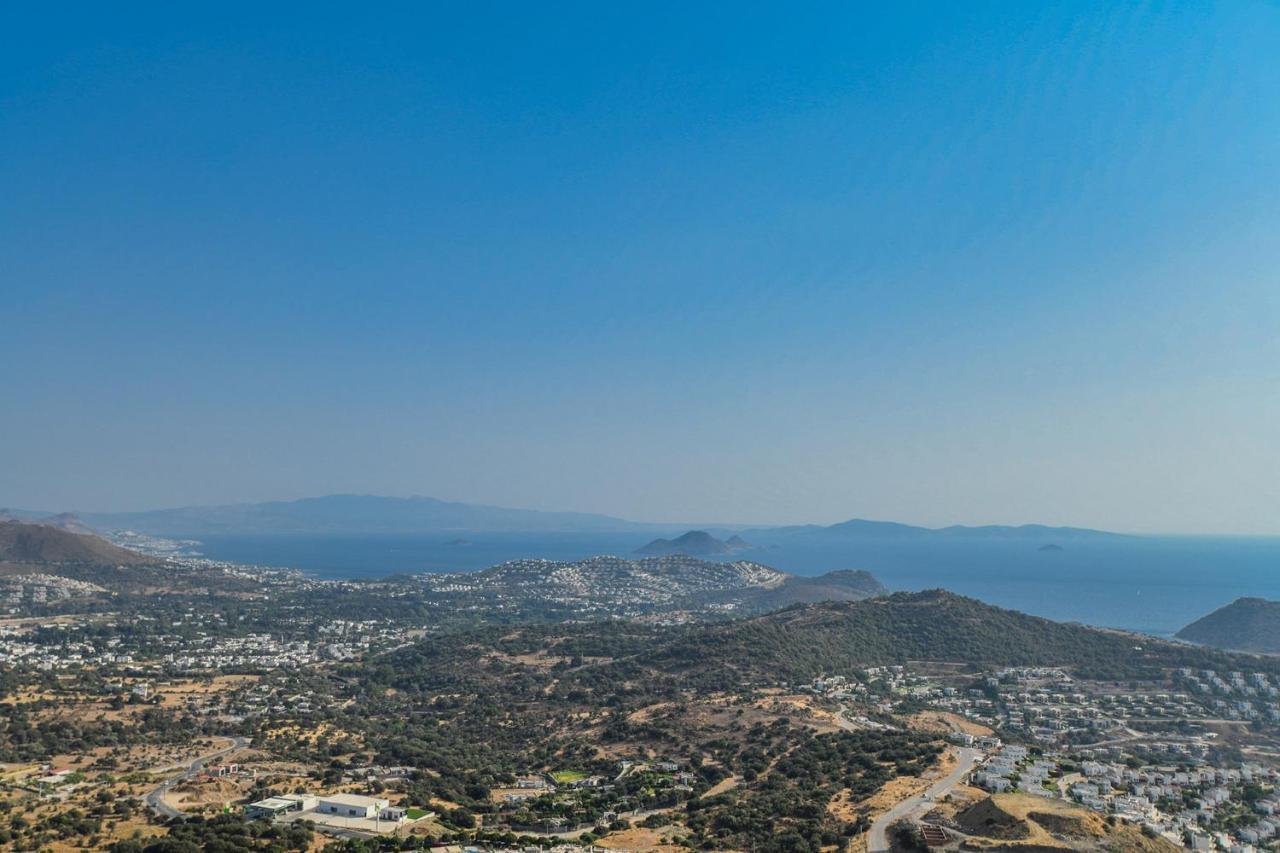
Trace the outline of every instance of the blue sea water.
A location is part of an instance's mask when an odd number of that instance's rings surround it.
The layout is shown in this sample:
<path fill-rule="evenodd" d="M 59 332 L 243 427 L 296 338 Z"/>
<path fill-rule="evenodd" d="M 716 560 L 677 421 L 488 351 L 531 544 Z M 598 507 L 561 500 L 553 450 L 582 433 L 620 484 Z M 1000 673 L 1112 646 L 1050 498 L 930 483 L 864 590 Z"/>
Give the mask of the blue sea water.
<path fill-rule="evenodd" d="M 842 568 L 867 568 L 892 590 L 944 588 L 1002 606 L 1058 620 L 1121 628 L 1168 636 L 1193 620 L 1243 595 L 1280 599 L 1280 538 L 1216 537 L 1137 537 L 1061 543 L 1063 551 L 1041 551 L 1040 542 L 991 540 L 865 540 L 774 544 L 743 553 L 739 556 L 798 574 L 811 575 Z M 296 535 L 204 536 L 202 551 L 212 558 L 296 568 L 326 579 L 369 578 L 404 572 L 477 570 L 506 560 L 527 557 L 573 560 L 599 554 L 629 555 L 660 531 L 646 534 L 465 534 L 466 544 L 457 543 L 458 534 L 337 536 Z"/>

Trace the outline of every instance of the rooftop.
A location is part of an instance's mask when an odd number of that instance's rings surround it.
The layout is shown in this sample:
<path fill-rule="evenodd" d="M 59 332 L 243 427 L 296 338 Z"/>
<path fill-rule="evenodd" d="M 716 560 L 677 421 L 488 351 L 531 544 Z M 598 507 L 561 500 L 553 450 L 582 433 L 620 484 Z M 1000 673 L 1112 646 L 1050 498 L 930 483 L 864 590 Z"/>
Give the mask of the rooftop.
<path fill-rule="evenodd" d="M 291 799 L 287 799 L 279 797 L 270 797 L 251 804 L 250 808 L 279 809 L 284 809 L 292 807 L 295 801 Z"/>
<path fill-rule="evenodd" d="M 350 794 L 335 794 L 321 797 L 321 800 L 328 803 L 334 803 L 359 807 L 381 806 L 386 804 L 388 800 L 360 795 Z"/>

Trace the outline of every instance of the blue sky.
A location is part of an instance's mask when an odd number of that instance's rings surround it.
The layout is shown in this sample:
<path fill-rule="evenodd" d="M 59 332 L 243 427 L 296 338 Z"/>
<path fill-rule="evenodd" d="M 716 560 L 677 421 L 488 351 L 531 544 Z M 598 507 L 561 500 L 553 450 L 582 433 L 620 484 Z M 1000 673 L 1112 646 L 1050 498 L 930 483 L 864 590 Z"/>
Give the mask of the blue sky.
<path fill-rule="evenodd" d="M 605 512 L 645 520 L 826 523 L 860 515 L 930 524 L 1035 521 L 1151 531 L 1280 533 L 1280 58 L 1280 9 L 1274 4 L 778 4 L 409 4 L 361 8 L 253 5 L 6 8 L 0 16 L 0 350 L 11 379 L 0 425 L 0 503 L 40 508 L 124 509 L 354 491 Z"/>

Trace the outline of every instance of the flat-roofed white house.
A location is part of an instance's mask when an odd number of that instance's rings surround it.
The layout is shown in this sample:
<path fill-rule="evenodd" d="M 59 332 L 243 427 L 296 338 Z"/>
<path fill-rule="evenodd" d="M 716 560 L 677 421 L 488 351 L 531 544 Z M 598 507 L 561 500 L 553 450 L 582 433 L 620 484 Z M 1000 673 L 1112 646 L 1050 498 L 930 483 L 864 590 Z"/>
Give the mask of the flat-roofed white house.
<path fill-rule="evenodd" d="M 306 811 L 315 809 L 318 806 L 319 800 L 318 796 L 307 794 L 282 794 L 278 798 L 294 803 L 294 810 L 299 811 Z"/>
<path fill-rule="evenodd" d="M 389 800 L 352 794 L 336 794 L 321 797 L 316 809 L 317 813 L 346 817 L 372 819 L 377 816 L 390 805 Z"/>
<path fill-rule="evenodd" d="M 270 820 L 297 809 L 297 803 L 292 799 L 287 799 L 280 797 L 270 797 L 245 806 L 244 815 L 248 820 L 265 819 Z"/>

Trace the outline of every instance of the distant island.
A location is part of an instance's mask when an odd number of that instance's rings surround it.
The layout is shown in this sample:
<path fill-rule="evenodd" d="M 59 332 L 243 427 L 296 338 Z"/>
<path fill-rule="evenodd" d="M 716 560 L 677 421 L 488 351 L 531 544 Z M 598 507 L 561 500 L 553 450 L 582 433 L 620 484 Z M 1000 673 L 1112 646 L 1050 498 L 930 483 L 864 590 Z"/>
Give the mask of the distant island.
<path fill-rule="evenodd" d="M 735 534 L 726 540 L 721 540 L 705 531 L 691 530 L 674 539 L 657 538 L 638 549 L 634 553 L 650 556 L 676 555 L 697 556 L 707 556 L 726 555 L 748 550 L 754 547 Z"/>
<path fill-rule="evenodd" d="M 1064 550 L 1062 546 L 1052 543 L 1039 546 L 1038 551 L 1043 552 L 1061 552 Z"/>
<path fill-rule="evenodd" d="M 62 513 L 17 509 L 0 509 L 0 518 L 59 525 L 76 532 L 128 530 L 147 535 L 171 538 L 199 538 L 203 536 L 276 534 L 355 535 L 409 534 L 462 535 L 489 533 L 623 533 L 652 536 L 669 535 L 684 524 L 640 522 L 594 513 L 533 510 L 446 501 L 426 496 L 397 497 L 340 494 L 283 501 L 169 508 L 135 512 L 89 512 Z M 1128 537 L 1104 531 L 1033 524 L 1014 526 L 990 525 L 929 528 L 893 522 L 853 519 L 830 525 L 767 526 L 750 529 L 722 541 L 731 551 L 696 551 L 693 541 L 684 553 L 706 556 L 772 545 L 899 540 L 943 540 L 947 539 L 1064 542 Z"/>
<path fill-rule="evenodd" d="M 1253 597 L 1242 597 L 1186 626 L 1176 634 L 1177 638 L 1205 645 L 1228 650 L 1267 653 L 1280 653 L 1280 602 Z"/>
<path fill-rule="evenodd" d="M 1046 540 L 1069 541 L 1119 539 L 1131 538 L 1124 534 L 1084 528 L 1047 526 L 1039 524 L 966 526 L 956 525 L 939 528 L 931 528 L 887 521 L 853 519 L 828 526 L 804 525 L 758 528 L 744 531 L 743 535 L 757 542 L 808 540 L 816 542 L 829 542 L 835 540 L 908 540 L 943 540 L 954 539 L 973 540 L 1042 541 Z"/>

